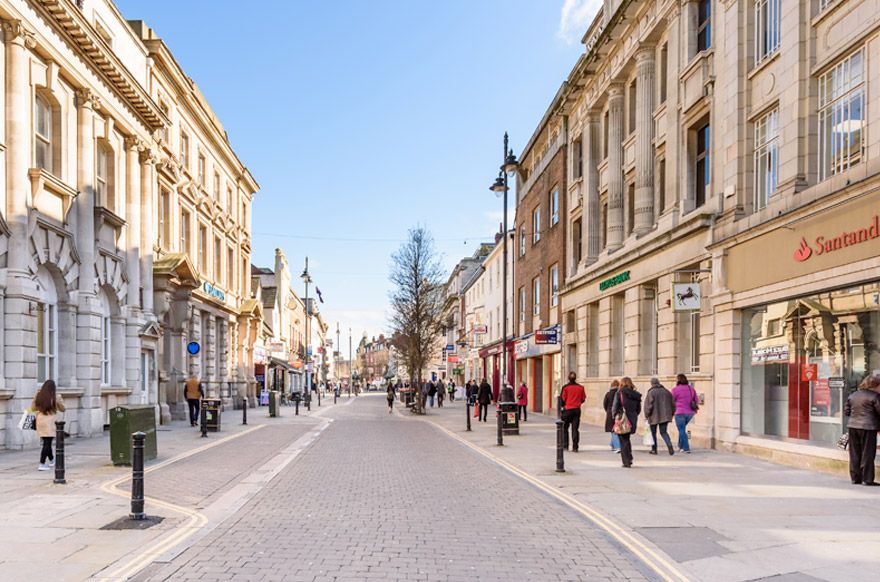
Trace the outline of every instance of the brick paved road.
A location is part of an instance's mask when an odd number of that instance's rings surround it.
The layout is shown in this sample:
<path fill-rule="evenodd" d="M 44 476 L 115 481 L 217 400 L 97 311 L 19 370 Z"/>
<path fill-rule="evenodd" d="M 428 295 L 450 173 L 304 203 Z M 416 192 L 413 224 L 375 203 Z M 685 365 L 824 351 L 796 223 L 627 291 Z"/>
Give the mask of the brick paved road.
<path fill-rule="evenodd" d="M 644 579 L 651 575 L 634 559 L 582 517 L 530 485 L 513 476 L 424 423 L 385 414 L 384 398 L 366 397 L 326 415 L 336 420 L 313 446 L 287 468 L 251 502 L 168 565 L 153 564 L 138 579 L 161 580 L 286 580 L 290 581 L 397 580 L 599 580 Z"/>

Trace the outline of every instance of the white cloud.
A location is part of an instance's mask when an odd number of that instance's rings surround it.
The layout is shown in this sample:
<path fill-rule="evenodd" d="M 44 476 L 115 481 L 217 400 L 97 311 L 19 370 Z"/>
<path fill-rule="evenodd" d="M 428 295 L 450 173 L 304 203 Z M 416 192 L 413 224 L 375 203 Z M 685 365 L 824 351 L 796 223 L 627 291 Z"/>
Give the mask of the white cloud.
<path fill-rule="evenodd" d="M 598 12 L 603 3 L 603 0 L 564 0 L 561 12 L 559 29 L 556 35 L 567 43 L 572 44 L 580 41 L 595 16 Z"/>

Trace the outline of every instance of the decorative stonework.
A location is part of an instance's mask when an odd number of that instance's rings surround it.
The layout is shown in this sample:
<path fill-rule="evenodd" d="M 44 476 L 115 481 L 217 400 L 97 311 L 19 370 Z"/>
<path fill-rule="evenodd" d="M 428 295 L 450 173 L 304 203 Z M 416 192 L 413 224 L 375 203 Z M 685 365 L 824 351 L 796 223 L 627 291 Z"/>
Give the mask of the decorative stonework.
<path fill-rule="evenodd" d="M 10 43 L 16 42 L 29 49 L 35 48 L 36 42 L 34 33 L 25 27 L 21 20 L 13 19 L 9 20 L 3 20 L 3 27 L 5 42 Z"/>

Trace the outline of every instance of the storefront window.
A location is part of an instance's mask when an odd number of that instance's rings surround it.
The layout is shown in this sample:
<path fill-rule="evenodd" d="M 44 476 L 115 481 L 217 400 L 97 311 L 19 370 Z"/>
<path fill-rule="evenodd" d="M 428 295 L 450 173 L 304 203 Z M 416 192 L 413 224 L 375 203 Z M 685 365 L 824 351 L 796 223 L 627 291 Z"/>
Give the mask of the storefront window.
<path fill-rule="evenodd" d="M 807 440 L 830 444 L 836 443 L 845 425 L 842 409 L 846 398 L 868 374 L 880 374 L 880 352 L 877 345 L 880 332 L 880 284 L 874 284 L 834 291 L 745 310 L 743 324 L 742 406 L 741 426 L 743 433 Z"/>

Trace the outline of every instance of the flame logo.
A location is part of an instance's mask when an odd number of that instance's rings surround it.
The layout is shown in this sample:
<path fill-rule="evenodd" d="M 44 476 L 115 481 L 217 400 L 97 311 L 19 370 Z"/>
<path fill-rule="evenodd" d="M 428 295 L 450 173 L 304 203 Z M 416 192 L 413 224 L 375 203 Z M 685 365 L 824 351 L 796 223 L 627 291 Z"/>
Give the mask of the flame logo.
<path fill-rule="evenodd" d="M 799 262 L 803 262 L 810 258 L 813 252 L 811 248 L 808 244 L 804 237 L 800 244 L 800 245 L 794 253 L 794 259 Z"/>

